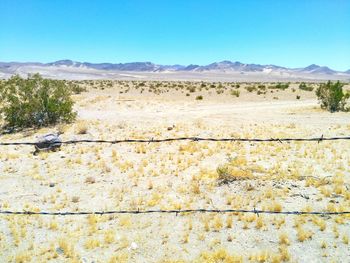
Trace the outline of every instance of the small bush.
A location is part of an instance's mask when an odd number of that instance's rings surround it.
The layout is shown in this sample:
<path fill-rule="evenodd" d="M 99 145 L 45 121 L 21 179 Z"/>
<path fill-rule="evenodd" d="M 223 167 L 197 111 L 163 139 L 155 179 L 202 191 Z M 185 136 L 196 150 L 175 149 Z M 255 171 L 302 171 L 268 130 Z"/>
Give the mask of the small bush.
<path fill-rule="evenodd" d="M 313 91 L 313 87 L 311 86 L 307 86 L 304 82 L 300 84 L 299 87 L 300 90 L 309 91 Z"/>
<path fill-rule="evenodd" d="M 256 87 L 254 86 L 246 86 L 245 89 L 249 92 L 255 91 L 256 89 Z"/>
<path fill-rule="evenodd" d="M 73 110 L 73 105 L 74 103 L 70 97 L 72 90 L 66 82 L 61 80 L 57 80 L 43 79 L 38 73 L 25 79 L 17 75 L 12 77 L 8 80 L 1 83 L 0 86 L 0 113 L 5 122 L 5 126 L 12 129 L 14 128 L 37 127 L 47 126 L 61 122 L 70 122 L 74 120 L 77 114 Z"/>
<path fill-rule="evenodd" d="M 240 91 L 236 90 L 231 90 L 230 93 L 233 97 L 234 96 L 239 97 L 240 95 Z"/>
<path fill-rule="evenodd" d="M 190 93 L 194 93 L 196 91 L 196 87 L 192 86 L 190 87 L 187 88 L 187 89 Z"/>
<path fill-rule="evenodd" d="M 201 95 L 198 96 L 194 99 L 199 100 L 203 100 L 203 96 Z"/>
<path fill-rule="evenodd" d="M 72 90 L 74 94 L 79 94 L 83 92 L 86 92 L 87 90 L 87 89 L 76 84 L 72 84 L 71 86 L 71 90 Z"/>
<path fill-rule="evenodd" d="M 334 83 L 330 81 L 326 82 L 328 83 L 324 83 L 319 86 L 316 91 L 316 95 L 321 105 L 321 108 L 327 110 L 331 112 L 342 111 L 347 111 L 349 110 L 345 108 L 346 101 L 350 96 L 349 94 L 344 94 L 343 89 L 343 84 L 338 81 Z"/>

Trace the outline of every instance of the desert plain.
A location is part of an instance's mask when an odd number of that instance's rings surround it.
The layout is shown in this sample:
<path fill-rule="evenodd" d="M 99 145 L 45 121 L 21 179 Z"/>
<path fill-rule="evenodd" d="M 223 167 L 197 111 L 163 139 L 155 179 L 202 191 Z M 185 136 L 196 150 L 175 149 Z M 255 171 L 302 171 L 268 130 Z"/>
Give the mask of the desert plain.
<path fill-rule="evenodd" d="M 158 143 L 91 144 L 86 143 L 63 145 L 58 152 L 42 152 L 35 156 L 33 146 L 0 146 L 0 210 L 23 211 L 89 211 L 169 209 L 256 209 L 274 211 L 350 211 L 350 140 L 315 142 L 231 142 L 181 141 Z M 295 215 L 240 213 L 195 213 L 155 214 L 77 215 L 73 216 L 23 215 L 0 215 L 0 262 L 263 262 L 350 262 L 350 215 L 321 216 L 317 215 Z M 62 140 L 99 139 L 152 139 L 180 137 L 241 138 L 298 138 L 350 136 L 350 114 L 342 112 L 330 113 L 320 108 L 314 91 L 319 83 L 308 83 L 313 90 L 301 90 L 298 83 L 292 83 L 286 88 L 278 88 L 275 83 L 252 83 L 177 81 L 94 80 L 90 81 L 75 81 L 84 91 L 73 96 L 78 117 L 75 123 L 0 135 L 1 142 L 24 141 L 35 142 L 39 136 L 60 131 Z"/>

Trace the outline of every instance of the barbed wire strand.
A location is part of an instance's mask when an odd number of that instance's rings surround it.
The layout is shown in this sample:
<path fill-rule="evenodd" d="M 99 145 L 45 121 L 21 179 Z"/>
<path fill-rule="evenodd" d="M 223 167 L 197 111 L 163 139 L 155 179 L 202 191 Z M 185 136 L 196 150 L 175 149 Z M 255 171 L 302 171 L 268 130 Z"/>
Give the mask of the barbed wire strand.
<path fill-rule="evenodd" d="M 180 209 L 178 210 L 123 210 L 101 211 L 86 211 L 68 212 L 70 211 L 62 212 L 55 212 L 41 211 L 37 212 L 33 211 L 16 211 L 0 210 L 0 214 L 17 215 L 37 215 L 60 216 L 65 216 L 88 215 L 96 215 L 119 214 L 142 214 L 165 213 L 170 214 L 193 213 L 253 213 L 258 215 L 261 214 L 273 214 L 296 215 L 318 215 L 322 216 L 331 215 L 343 215 L 350 214 L 350 211 L 331 212 L 329 211 L 324 212 L 318 211 L 286 211 L 260 210 L 252 209 L 254 210 L 238 209 L 186 209 L 182 210 Z"/>
<path fill-rule="evenodd" d="M 310 142 L 335 141 L 336 140 L 350 140 L 350 136 L 326 137 L 320 136 L 322 137 L 304 138 L 215 138 L 193 137 L 181 137 L 175 138 L 153 139 L 133 139 L 111 140 L 102 140 L 98 139 L 94 140 L 92 139 L 70 140 L 59 142 L 62 144 L 67 144 L 90 143 L 106 143 L 110 144 L 129 143 L 156 143 L 178 141 L 202 141 L 225 142 L 286 142 L 299 141 Z M 19 145 L 37 145 L 37 142 L 0 142 L 0 146 Z M 57 142 L 54 143 L 57 144 Z"/>

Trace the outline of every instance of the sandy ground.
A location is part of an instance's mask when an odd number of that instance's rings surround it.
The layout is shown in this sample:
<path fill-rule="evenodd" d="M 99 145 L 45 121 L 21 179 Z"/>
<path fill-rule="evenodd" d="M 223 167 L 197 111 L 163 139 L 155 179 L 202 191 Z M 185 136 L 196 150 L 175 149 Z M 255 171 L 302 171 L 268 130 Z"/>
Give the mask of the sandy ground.
<path fill-rule="evenodd" d="M 346 82 L 350 82 L 350 75 L 345 73 L 328 74 L 299 72 L 286 70 L 276 70 L 260 72 L 222 71 L 205 71 L 201 72 L 191 71 L 165 71 L 157 72 L 139 71 L 141 72 L 133 71 L 97 70 L 96 69 L 80 67 L 52 66 L 49 67 L 45 66 L 22 65 L 24 66 L 15 66 L 9 69 L 0 69 L 0 78 L 8 78 L 14 74 L 18 74 L 25 77 L 29 74 L 39 73 L 47 78 L 61 79 L 82 80 L 88 79 L 92 80 L 96 79 L 125 80 L 159 80 L 166 81 L 170 80 L 205 81 L 238 81 L 242 82 L 247 81 L 251 82 L 258 81 L 268 82 L 275 81 L 281 81 L 285 82 L 290 81 L 316 81 L 341 80 Z"/>
<path fill-rule="evenodd" d="M 26 146 L 7 146 L 0 149 L 0 210 L 91 211 L 128 209 L 160 209 L 216 208 L 317 211 L 350 211 L 350 141 L 334 141 L 330 142 L 254 143 L 192 142 L 103 145 L 64 145 L 59 152 L 32 155 L 33 148 Z M 65 217 L 0 215 L 0 262 L 6 262 L 350 262 L 350 218 L 346 216 L 311 216 L 236 214 L 152 214 L 145 215 L 69 216 Z M 346 136 L 350 134 L 350 113 L 329 113 L 320 109 L 312 92 L 292 91 L 293 85 L 289 89 L 264 95 L 251 94 L 240 87 L 240 97 L 206 91 L 196 92 L 187 96 L 181 91 L 172 91 L 156 95 L 150 92 L 141 93 L 132 88 L 126 93 L 120 93 L 121 88 L 113 87 L 102 90 L 91 89 L 87 92 L 75 96 L 78 121 L 72 124 L 2 136 L 0 141 L 34 141 L 39 135 L 58 130 L 64 131 L 62 139 L 84 139 L 162 138 L 183 136 L 268 138 L 280 137 Z M 226 184 L 220 184 L 217 169 L 226 165 L 232 168 L 238 179 Z M 194 100 L 197 95 L 203 95 L 203 100 Z"/>

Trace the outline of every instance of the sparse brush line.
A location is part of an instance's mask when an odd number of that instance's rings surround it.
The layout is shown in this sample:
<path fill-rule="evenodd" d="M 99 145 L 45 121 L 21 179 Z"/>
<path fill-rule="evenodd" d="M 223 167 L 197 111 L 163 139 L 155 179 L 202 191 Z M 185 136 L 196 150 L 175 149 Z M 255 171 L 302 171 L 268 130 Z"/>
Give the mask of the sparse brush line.
<path fill-rule="evenodd" d="M 144 214 L 165 213 L 170 214 L 193 213 L 253 213 L 258 215 L 261 214 L 273 214 L 296 215 L 317 215 L 321 216 L 332 215 L 343 215 L 350 214 L 350 211 L 335 212 L 307 211 L 274 211 L 260 210 L 252 209 L 254 210 L 236 209 L 186 209 L 184 210 L 125 210 L 103 211 L 95 211 L 61 212 L 49 212 L 41 211 L 43 212 L 25 211 L 14 211 L 0 210 L 0 214 L 15 215 L 37 215 L 60 216 L 64 216 L 87 215 L 95 215 L 118 214 Z"/>
<path fill-rule="evenodd" d="M 305 138 L 261 138 L 263 139 L 257 138 L 214 138 L 192 137 L 165 138 L 163 139 L 133 139 L 111 140 L 92 140 L 88 139 L 63 141 L 60 143 L 65 144 L 92 143 L 106 143 L 110 144 L 129 143 L 156 143 L 178 141 L 203 141 L 226 142 L 286 142 L 298 141 L 311 142 L 331 141 L 340 140 L 350 140 L 350 136 L 330 137 L 323 137 L 323 134 L 321 137 Z M 0 142 L 0 146 L 17 145 L 36 145 L 36 142 Z"/>

